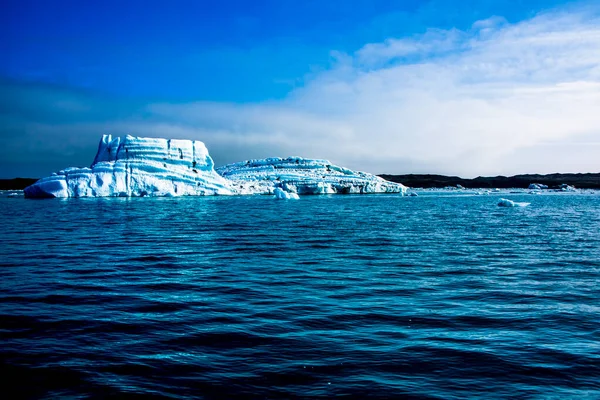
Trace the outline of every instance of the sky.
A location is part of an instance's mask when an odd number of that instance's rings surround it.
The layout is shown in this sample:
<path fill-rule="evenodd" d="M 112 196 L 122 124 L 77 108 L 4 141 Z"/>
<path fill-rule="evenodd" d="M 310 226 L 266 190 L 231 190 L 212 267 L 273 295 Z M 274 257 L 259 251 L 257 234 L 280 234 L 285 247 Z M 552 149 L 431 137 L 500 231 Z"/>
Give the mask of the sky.
<path fill-rule="evenodd" d="M 468 177 L 525 173 L 600 172 L 600 1 L 516 0 L 332 0 L 212 1 L 204 0 L 138 1 L 4 0 L 0 5 L 0 178 L 44 176 L 69 166 L 90 166 L 102 134 L 203 140 L 217 165 L 256 158 L 297 156 L 328 159 L 335 164 L 377 174 L 432 173 Z"/>

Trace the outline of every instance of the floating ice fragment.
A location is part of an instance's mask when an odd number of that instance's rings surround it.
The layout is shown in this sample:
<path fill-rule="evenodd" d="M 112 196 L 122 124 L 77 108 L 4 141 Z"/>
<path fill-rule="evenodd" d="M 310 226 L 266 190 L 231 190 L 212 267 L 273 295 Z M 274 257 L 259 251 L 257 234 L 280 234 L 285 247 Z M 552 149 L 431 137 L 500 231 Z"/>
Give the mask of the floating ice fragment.
<path fill-rule="evenodd" d="M 275 188 L 274 193 L 274 198 L 279 199 L 285 200 L 292 199 L 298 200 L 299 198 L 298 194 L 284 191 L 282 188 Z"/>
<path fill-rule="evenodd" d="M 576 191 L 575 187 L 571 186 L 567 184 L 561 184 L 559 187 L 561 191 L 565 191 L 574 192 Z"/>
<path fill-rule="evenodd" d="M 505 207 L 525 207 L 529 205 L 530 205 L 530 203 L 522 202 L 515 202 L 511 200 L 507 199 L 501 198 L 498 203 L 498 206 Z"/>
<path fill-rule="evenodd" d="M 535 183 L 531 183 L 528 188 L 528 189 L 533 190 L 539 190 L 548 189 L 548 186 L 543 184 Z"/>

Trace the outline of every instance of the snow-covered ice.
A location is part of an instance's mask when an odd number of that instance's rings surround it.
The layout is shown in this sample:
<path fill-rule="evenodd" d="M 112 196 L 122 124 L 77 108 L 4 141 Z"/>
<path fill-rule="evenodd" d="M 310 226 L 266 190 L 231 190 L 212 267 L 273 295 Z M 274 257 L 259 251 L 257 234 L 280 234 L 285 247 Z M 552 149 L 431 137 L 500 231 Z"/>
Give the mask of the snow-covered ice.
<path fill-rule="evenodd" d="M 532 203 L 520 202 L 515 202 L 511 200 L 507 199 L 501 198 L 498 203 L 498 206 L 505 207 L 524 207 L 529 205 Z"/>

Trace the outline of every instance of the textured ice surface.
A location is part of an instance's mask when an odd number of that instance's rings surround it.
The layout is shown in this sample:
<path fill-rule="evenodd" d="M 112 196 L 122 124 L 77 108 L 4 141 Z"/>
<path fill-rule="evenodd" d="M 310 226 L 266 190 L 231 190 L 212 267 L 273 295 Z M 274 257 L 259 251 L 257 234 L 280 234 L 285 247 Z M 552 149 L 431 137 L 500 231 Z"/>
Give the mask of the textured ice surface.
<path fill-rule="evenodd" d="M 498 203 L 498 206 L 505 207 L 524 207 L 530 205 L 530 203 L 522 202 L 515 202 L 511 200 L 507 199 L 501 198 Z"/>
<path fill-rule="evenodd" d="M 245 194 L 273 194 L 276 188 L 282 188 L 285 192 L 301 194 L 343 194 L 392 193 L 406 193 L 407 188 L 403 185 L 387 181 L 374 175 L 362 172 L 358 172 L 334 165 L 326 160 L 305 159 L 300 157 L 291 157 L 287 158 L 271 158 L 256 160 L 252 160 L 236 163 L 217 168 L 217 172 L 233 182 L 234 189 Z"/>
<path fill-rule="evenodd" d="M 114 196 L 163 196 L 233 194 L 229 183 L 214 171 L 214 164 L 204 144 L 200 141 L 148 138 L 139 138 L 130 136 L 113 138 L 105 134 L 100 142 L 95 160 L 90 168 L 68 168 L 41 180 L 25 189 L 25 197 L 91 197 Z"/>
<path fill-rule="evenodd" d="M 273 194 L 280 198 L 297 198 L 298 194 L 369 193 L 405 193 L 407 188 L 400 184 L 389 182 L 373 175 L 336 166 L 325 160 L 311 160 L 295 157 L 285 159 L 275 158 L 249 161 L 228 165 L 215 171 L 213 161 L 203 143 L 199 141 L 134 137 L 130 136 L 113 138 L 109 135 L 103 135 L 96 156 L 90 168 L 67 168 L 40 180 L 25 189 L 25 197 L 94 197 L 117 196 L 170 196 L 193 195 Z M 275 193 L 276 189 L 282 189 L 280 194 Z"/>

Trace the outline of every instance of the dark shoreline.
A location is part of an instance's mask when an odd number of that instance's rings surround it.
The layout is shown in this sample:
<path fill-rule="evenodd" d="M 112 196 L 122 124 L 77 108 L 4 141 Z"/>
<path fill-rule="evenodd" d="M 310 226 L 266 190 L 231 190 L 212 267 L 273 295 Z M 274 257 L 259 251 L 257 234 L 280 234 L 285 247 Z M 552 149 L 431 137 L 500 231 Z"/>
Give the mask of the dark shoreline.
<path fill-rule="evenodd" d="M 450 176 L 426 174 L 411 174 L 399 175 L 383 174 L 379 176 L 392 182 L 401 183 L 409 187 L 432 188 L 443 188 L 449 186 L 453 186 L 460 185 L 466 188 L 528 188 L 531 183 L 537 183 L 546 185 L 550 188 L 557 188 L 562 184 L 566 184 L 583 189 L 600 189 L 600 173 L 579 173 L 575 174 L 571 173 L 566 174 L 558 173 L 545 175 L 531 174 L 516 175 L 509 177 L 502 176 L 490 177 L 479 177 L 472 179 L 467 179 L 454 176 Z M 12 179 L 0 179 L 0 190 L 22 190 L 26 187 L 36 182 L 39 179 L 29 178 L 16 178 Z"/>
<path fill-rule="evenodd" d="M 517 175 L 509 177 L 502 176 L 490 177 L 479 177 L 472 179 L 466 179 L 455 176 L 451 176 L 424 174 L 413 174 L 399 175 L 383 174 L 378 176 L 393 182 L 401 183 L 408 187 L 431 188 L 443 188 L 449 186 L 453 186 L 460 185 L 466 188 L 528 188 L 531 183 L 537 183 L 546 185 L 550 188 L 557 188 L 562 184 L 567 184 L 576 188 L 587 189 L 600 189 L 600 173 L 557 173 L 548 175 L 530 174 Z"/>
<path fill-rule="evenodd" d="M 15 178 L 11 179 L 0 179 L 0 190 L 22 190 L 28 186 L 36 182 L 39 179 L 31 178 Z"/>

